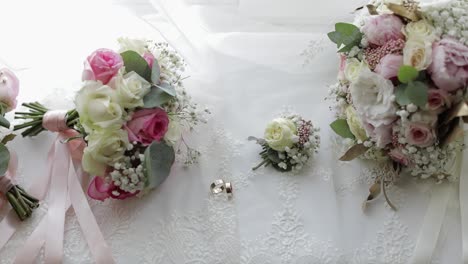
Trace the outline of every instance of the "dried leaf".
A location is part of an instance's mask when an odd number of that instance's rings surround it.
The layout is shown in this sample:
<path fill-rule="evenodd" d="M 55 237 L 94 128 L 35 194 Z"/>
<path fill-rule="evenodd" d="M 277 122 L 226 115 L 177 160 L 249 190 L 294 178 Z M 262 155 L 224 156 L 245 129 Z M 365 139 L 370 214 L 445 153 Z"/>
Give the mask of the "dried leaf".
<path fill-rule="evenodd" d="M 372 201 L 380 195 L 381 191 L 381 186 L 380 182 L 375 182 L 374 184 L 370 186 L 369 190 L 369 194 L 366 200 L 363 202 L 362 206 L 363 212 L 367 207 L 368 203 Z"/>
<path fill-rule="evenodd" d="M 468 105 L 466 101 L 463 101 L 451 108 L 443 118 L 443 120 L 442 124 L 447 124 L 457 117 L 468 117 Z"/>
<path fill-rule="evenodd" d="M 404 18 L 406 18 L 412 21 L 417 21 L 421 19 L 420 13 L 416 10 L 410 10 L 406 7 L 405 6 L 393 3 L 388 3 L 386 4 L 388 8 L 388 9 L 392 11 L 395 14 Z"/>
<path fill-rule="evenodd" d="M 358 144 L 353 146 L 349 149 L 346 152 L 339 160 L 342 161 L 350 161 L 358 157 L 366 152 L 369 148 L 365 146 L 362 144 Z"/>
<path fill-rule="evenodd" d="M 370 4 L 366 5 L 366 6 L 370 15 L 378 15 L 377 9 L 374 5 Z"/>
<path fill-rule="evenodd" d="M 6 144 L 14 139 L 17 136 L 14 134 L 9 134 L 5 136 L 1 142 L 2 144 Z"/>
<path fill-rule="evenodd" d="M 386 187 L 385 182 L 383 179 L 381 182 L 381 187 L 383 191 L 384 196 L 388 205 L 395 211 L 397 211 L 397 210 L 396 206 L 392 203 L 388 197 L 386 192 L 386 188 L 384 187 Z"/>
<path fill-rule="evenodd" d="M 457 118 L 451 123 L 450 128 L 448 132 L 441 140 L 441 144 L 442 146 L 446 146 L 451 143 L 458 139 L 460 137 L 462 137 L 464 132 L 462 127 L 461 127 L 459 123 L 459 119 Z"/>

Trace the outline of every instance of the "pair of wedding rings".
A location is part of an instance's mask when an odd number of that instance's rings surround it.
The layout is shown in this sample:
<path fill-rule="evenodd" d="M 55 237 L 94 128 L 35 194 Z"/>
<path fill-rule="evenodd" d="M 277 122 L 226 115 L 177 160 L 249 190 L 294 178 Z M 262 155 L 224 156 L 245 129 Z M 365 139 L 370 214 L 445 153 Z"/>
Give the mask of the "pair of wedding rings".
<path fill-rule="evenodd" d="M 233 187 L 231 183 L 232 182 L 223 182 L 225 181 L 221 179 L 217 179 L 212 183 L 210 187 L 211 191 L 212 194 L 217 195 L 225 192 L 228 196 L 229 198 L 232 197 L 233 193 Z"/>

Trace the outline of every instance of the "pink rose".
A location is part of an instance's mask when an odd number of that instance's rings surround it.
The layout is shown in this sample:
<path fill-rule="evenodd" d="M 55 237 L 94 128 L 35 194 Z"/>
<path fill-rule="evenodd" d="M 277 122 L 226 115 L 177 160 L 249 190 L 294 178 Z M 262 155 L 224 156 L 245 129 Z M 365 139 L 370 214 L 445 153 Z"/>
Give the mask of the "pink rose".
<path fill-rule="evenodd" d="M 379 64 L 376 66 L 375 71 L 385 78 L 390 79 L 397 76 L 399 68 L 403 65 L 403 57 L 402 55 L 392 54 L 388 54 L 381 59 Z"/>
<path fill-rule="evenodd" d="M 437 114 L 442 112 L 445 108 L 450 108 L 451 104 L 451 101 L 449 93 L 447 91 L 439 89 L 429 89 L 428 92 L 428 99 L 427 108 L 428 110 L 436 112 Z"/>
<path fill-rule="evenodd" d="M 377 147 L 382 148 L 386 147 L 388 144 L 392 143 L 393 131 L 393 123 L 386 125 L 383 124 L 377 127 L 376 127 L 366 122 L 362 122 L 364 123 L 364 127 L 367 133 L 371 139 L 375 142 Z"/>
<path fill-rule="evenodd" d="M 144 60 L 145 59 L 148 64 L 150 68 L 152 68 L 154 63 L 155 58 L 153 54 L 149 52 L 145 52 L 143 55 Z"/>
<path fill-rule="evenodd" d="M 381 46 L 390 40 L 396 40 L 405 38 L 402 31 L 404 25 L 400 18 L 394 15 L 388 14 L 383 15 L 375 16 L 370 17 L 366 22 L 362 30 L 366 37 L 369 43 Z"/>
<path fill-rule="evenodd" d="M 150 144 L 154 141 L 161 141 L 164 137 L 168 129 L 169 119 L 167 113 L 163 110 L 159 108 L 152 109 L 145 109 L 136 111 L 132 117 L 132 120 L 127 123 L 126 128 L 128 132 L 129 136 L 129 140 L 132 142 L 136 141 L 146 146 Z"/>
<path fill-rule="evenodd" d="M 124 191 L 119 188 L 112 183 L 106 183 L 104 179 L 99 176 L 95 176 L 91 182 L 88 187 L 88 191 L 87 192 L 89 197 L 93 199 L 103 201 L 109 198 L 117 199 L 121 200 L 132 197 L 138 194 L 139 191 L 132 193 Z"/>
<path fill-rule="evenodd" d="M 410 161 L 408 157 L 398 148 L 394 148 L 388 153 L 391 159 L 405 166 L 408 166 L 410 163 Z"/>
<path fill-rule="evenodd" d="M 89 56 L 85 62 L 85 67 L 82 78 L 84 80 L 93 80 L 100 81 L 104 84 L 107 84 L 118 72 L 122 67 L 124 65 L 122 57 L 117 53 L 111 50 L 107 49 L 99 49 L 94 52 Z"/>
<path fill-rule="evenodd" d="M 433 45 L 432 62 L 428 69 L 432 79 L 438 88 L 451 92 L 468 85 L 468 47 L 452 39 L 446 38 L 438 42 Z"/>
<path fill-rule="evenodd" d="M 434 144 L 436 138 L 435 135 L 435 131 L 430 126 L 423 123 L 421 123 L 411 122 L 407 127 L 405 131 L 405 135 L 406 139 L 409 144 L 421 147 L 426 147 L 430 146 Z"/>
<path fill-rule="evenodd" d="M 4 68 L 0 70 L 0 102 L 6 106 L 5 112 L 10 111 L 16 107 L 17 101 L 16 99 L 18 95 L 19 91 L 19 81 L 15 74 L 8 69 Z M 5 113 L 0 113 L 3 114 Z"/>

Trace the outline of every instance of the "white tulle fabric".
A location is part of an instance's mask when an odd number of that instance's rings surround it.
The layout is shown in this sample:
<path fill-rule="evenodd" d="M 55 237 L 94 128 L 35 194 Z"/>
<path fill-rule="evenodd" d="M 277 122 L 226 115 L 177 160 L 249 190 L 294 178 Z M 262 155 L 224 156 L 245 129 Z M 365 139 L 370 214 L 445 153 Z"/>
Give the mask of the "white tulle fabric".
<path fill-rule="evenodd" d="M 255 0 L 166 0 L 140 1 L 119 0 L 118 4 L 126 7 L 109 7 L 110 3 L 99 5 L 90 1 L 78 5 L 89 13 L 84 21 L 64 23 L 75 30 L 62 36 L 52 27 L 42 31 L 54 39 L 39 54 L 35 51 L 15 51 L 20 60 L 9 54 L 0 53 L 4 62 L 24 70 L 17 72 L 22 81 L 21 102 L 41 99 L 50 106 L 65 108 L 72 106 L 72 93 L 78 87 L 82 61 L 94 48 L 115 47 L 114 39 L 119 35 L 140 37 L 161 38 L 157 31 L 188 60 L 191 77 L 185 81 L 188 91 L 202 104 L 209 106 L 213 114 L 208 124 L 200 128 L 190 139 L 191 144 L 199 147 L 203 155 L 200 164 L 188 169 L 176 164 L 172 174 L 162 186 L 144 198 L 121 201 L 91 202 L 92 208 L 118 263 L 196 263 L 205 264 L 226 263 L 273 264 L 346 263 L 408 263 L 411 259 L 419 231 L 434 185 L 422 183 L 413 179 L 404 179 L 387 192 L 399 209 L 395 213 L 380 199 L 374 202 L 364 214 L 360 207 L 375 176 L 386 172 L 379 168 L 362 162 L 336 162 L 343 150 L 328 126 L 333 117 L 325 98 L 328 92 L 327 86 L 335 82 L 338 59 L 335 46 L 329 43 L 326 34 L 337 21 L 352 21 L 350 11 L 366 2 L 358 0 L 349 1 Z M 261 136 L 266 122 L 283 111 L 297 112 L 321 127 L 322 145 L 320 153 L 300 175 L 280 174 L 269 168 L 254 172 L 250 169 L 258 160 L 258 146 L 246 140 L 249 135 Z M 461 263 L 461 239 L 458 194 L 454 191 L 450 198 L 450 203 L 432 263 Z M 36 174 L 45 171 L 45 154 L 52 138 L 46 134 L 34 139 L 17 140 L 13 143 L 19 153 L 24 186 Z M 65 263 L 87 263 L 92 260 L 73 213 L 69 212 L 66 226 Z M 16 250 L 44 212 L 40 209 L 33 219 L 25 224 L 6 249 L 0 252 L 0 263 L 10 263 Z M 218 177 L 233 183 L 235 192 L 232 200 L 209 196 L 209 183 Z M 60 6 L 69 12 L 69 17 L 59 15 L 63 22 L 80 19 L 76 7 Z M 300 6 L 312 13 L 301 11 L 297 18 L 293 16 Z M 128 13 L 125 8 L 130 8 L 134 14 Z"/>

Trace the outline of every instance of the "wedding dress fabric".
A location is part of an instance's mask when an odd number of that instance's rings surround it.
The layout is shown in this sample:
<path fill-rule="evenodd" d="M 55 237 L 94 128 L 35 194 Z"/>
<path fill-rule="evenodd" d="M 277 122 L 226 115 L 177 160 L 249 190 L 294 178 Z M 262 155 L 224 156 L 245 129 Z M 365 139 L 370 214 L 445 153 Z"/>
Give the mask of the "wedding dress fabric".
<path fill-rule="evenodd" d="M 353 21 L 352 11 L 367 1 L 237 0 L 167 0 L 137 1 L 121 0 L 112 2 L 80 1 L 71 5 L 51 0 L 39 3 L 28 3 L 41 10 L 54 7 L 47 15 L 31 12 L 18 17 L 11 15 L 5 18 L 25 34 L 14 34 L 13 26 L 5 31 L 12 37 L 0 43 L 0 59 L 3 64 L 13 68 L 21 80 L 20 102 L 39 100 L 53 108 L 72 108 L 73 92 L 79 88 L 82 62 L 93 50 L 103 47 L 115 48 L 118 36 L 143 37 L 167 41 L 185 57 L 189 68 L 185 85 L 196 101 L 212 110 L 208 124 L 199 127 L 189 139 L 191 146 L 198 148 L 202 154 L 199 164 L 186 169 L 179 161 L 164 184 L 144 198 L 123 201 L 89 202 L 117 263 L 248 263 L 252 264 L 361 263 L 409 263 L 434 186 L 408 177 L 388 189 L 388 195 L 399 211 L 393 211 L 381 198 L 374 202 L 363 213 L 361 205 L 374 178 L 386 171 L 370 163 L 337 161 L 343 150 L 328 124 L 334 119 L 327 100 L 328 86 L 335 82 L 338 62 L 335 46 L 329 42 L 326 34 L 337 21 Z M 259 146 L 246 140 L 248 136 L 262 136 L 266 122 L 284 112 L 297 112 L 321 128 L 322 145 L 319 153 L 299 175 L 278 173 L 271 168 L 250 169 L 259 162 Z M 432 263 L 461 263 L 461 231 L 457 188 L 455 184 Z M 25 187 L 36 174 L 46 172 L 46 154 L 54 135 L 43 134 L 33 139 L 16 140 L 12 145 L 20 156 L 19 179 Z M 73 212 L 69 211 L 66 218 L 65 263 L 90 263 L 92 259 Z M 48 209 L 45 202 L 30 221 L 24 223 L 7 247 L 0 252 L 0 263 L 10 263 L 19 247 Z M 209 184 L 219 178 L 232 182 L 234 189 L 234 199 L 209 194 Z M 23 10 L 19 4 L 12 4 L 8 13 Z M 35 23 L 22 24 L 18 22 L 27 17 Z M 56 27 L 58 20 L 64 26 Z"/>

